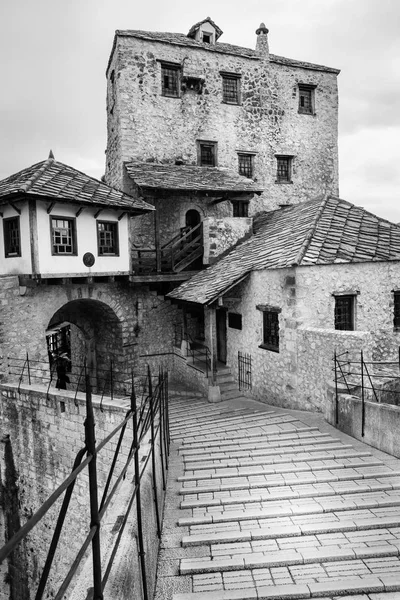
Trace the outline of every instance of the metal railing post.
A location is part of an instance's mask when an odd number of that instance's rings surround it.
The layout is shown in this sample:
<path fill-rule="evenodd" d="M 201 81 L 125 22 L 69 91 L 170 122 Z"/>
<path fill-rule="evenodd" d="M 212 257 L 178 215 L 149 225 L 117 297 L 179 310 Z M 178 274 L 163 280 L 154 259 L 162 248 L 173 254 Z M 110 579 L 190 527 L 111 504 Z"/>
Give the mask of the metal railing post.
<path fill-rule="evenodd" d="M 155 507 L 156 517 L 157 531 L 157 535 L 160 540 L 161 537 L 161 529 L 157 493 L 157 477 L 156 472 L 155 449 L 155 439 L 154 416 L 153 395 L 151 375 L 150 366 L 148 366 L 149 394 L 150 417 L 151 433 L 151 442 L 152 464 L 152 468 L 153 488 Z"/>
<path fill-rule="evenodd" d="M 31 381 L 30 368 L 28 352 L 26 354 L 27 369 L 28 373 L 28 379 L 29 385 L 31 385 Z"/>
<path fill-rule="evenodd" d="M 338 391 L 337 370 L 337 358 L 336 349 L 334 352 L 334 363 L 335 383 L 335 421 L 336 425 L 338 425 L 339 419 L 339 412 Z"/>
<path fill-rule="evenodd" d="M 364 437 L 365 417 L 365 403 L 364 382 L 364 367 L 363 352 L 361 349 L 361 376 L 362 398 L 362 405 L 361 426 L 362 432 L 361 430 L 362 437 Z"/>
<path fill-rule="evenodd" d="M 92 456 L 92 460 L 88 464 L 89 480 L 90 512 L 91 520 L 90 527 L 96 527 L 96 531 L 92 540 L 93 583 L 93 600 L 103 600 L 101 565 L 100 540 L 100 525 L 98 503 L 98 495 L 97 474 L 96 459 L 95 426 L 92 402 L 90 376 L 85 372 L 86 386 L 86 411 L 87 413 L 85 423 L 85 439 L 88 455 Z"/>
<path fill-rule="evenodd" d="M 145 555 L 143 537 L 143 531 L 141 509 L 140 480 L 139 449 L 138 434 L 137 411 L 136 399 L 135 394 L 133 372 L 132 375 L 132 381 L 131 404 L 133 420 L 133 437 L 134 453 L 135 483 L 137 518 L 138 535 L 139 555 L 141 570 L 143 596 L 144 600 L 148 600 L 147 583 L 146 576 Z"/>

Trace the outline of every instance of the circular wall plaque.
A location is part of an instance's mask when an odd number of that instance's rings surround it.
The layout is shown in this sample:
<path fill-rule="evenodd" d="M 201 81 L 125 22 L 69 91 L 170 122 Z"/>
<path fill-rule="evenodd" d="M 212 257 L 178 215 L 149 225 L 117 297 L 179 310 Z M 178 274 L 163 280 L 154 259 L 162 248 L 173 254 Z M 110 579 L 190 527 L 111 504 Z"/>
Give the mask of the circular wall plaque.
<path fill-rule="evenodd" d="M 83 262 L 86 267 L 91 267 L 93 266 L 95 262 L 95 258 L 93 254 L 90 252 L 88 252 L 84 254 L 83 258 Z"/>

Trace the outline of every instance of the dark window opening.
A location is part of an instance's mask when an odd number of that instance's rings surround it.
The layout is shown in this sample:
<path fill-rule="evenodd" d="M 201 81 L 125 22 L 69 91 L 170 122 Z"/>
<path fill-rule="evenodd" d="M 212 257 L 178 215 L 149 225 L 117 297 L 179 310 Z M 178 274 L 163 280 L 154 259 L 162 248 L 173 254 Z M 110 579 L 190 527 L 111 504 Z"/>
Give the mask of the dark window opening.
<path fill-rule="evenodd" d="M 180 66 L 165 65 L 161 65 L 161 72 L 162 95 L 169 97 L 179 97 L 180 70 Z"/>
<path fill-rule="evenodd" d="M 211 43 L 212 41 L 212 34 L 208 33 L 203 33 L 202 36 L 202 41 L 205 43 Z"/>
<path fill-rule="evenodd" d="M 250 178 L 254 177 L 253 176 L 254 155 L 250 154 L 244 154 L 238 153 L 238 166 L 239 166 L 238 170 L 240 175 Z"/>
<path fill-rule="evenodd" d="M 20 231 L 19 216 L 13 217 L 4 219 L 3 224 L 4 239 L 5 253 L 5 257 L 16 257 L 21 256 Z"/>
<path fill-rule="evenodd" d="M 280 156 L 282 157 L 277 157 L 277 183 L 286 182 L 291 182 L 291 167 L 292 157 L 284 156 Z"/>
<path fill-rule="evenodd" d="M 279 352 L 279 311 L 271 311 L 263 311 L 263 341 L 261 346 L 262 348 L 276 352 Z"/>
<path fill-rule="evenodd" d="M 213 167 L 217 165 L 216 154 L 216 143 L 199 143 L 199 166 L 209 166 Z"/>
<path fill-rule="evenodd" d="M 336 330 L 347 330 L 352 331 L 355 329 L 354 324 L 354 310 L 355 296 L 351 295 L 345 295 L 341 296 L 335 296 L 335 303 L 334 322 Z"/>
<path fill-rule="evenodd" d="M 233 329 L 242 330 L 242 315 L 237 313 L 232 313 L 228 312 L 228 326 Z"/>
<path fill-rule="evenodd" d="M 99 221 L 97 222 L 98 242 L 98 255 L 113 255 L 115 256 L 119 254 L 118 237 L 118 223 L 114 222 Z"/>
<path fill-rule="evenodd" d="M 248 217 L 248 209 L 249 203 L 244 201 L 233 201 L 233 217 Z"/>
<path fill-rule="evenodd" d="M 51 217 L 52 248 L 52 253 L 55 255 L 72 255 L 76 254 L 75 231 L 75 219 L 60 217 Z"/>
<path fill-rule="evenodd" d="M 222 75 L 223 93 L 223 102 L 233 104 L 239 104 L 240 100 L 240 92 L 239 94 L 240 86 L 240 78 L 238 77 L 228 76 Z"/>
<path fill-rule="evenodd" d="M 400 329 L 400 291 L 395 291 L 394 294 L 394 317 L 393 319 L 394 327 Z"/>
<path fill-rule="evenodd" d="M 299 85 L 299 109 L 298 109 L 300 113 L 313 114 L 314 112 L 314 88 L 311 86 Z"/>

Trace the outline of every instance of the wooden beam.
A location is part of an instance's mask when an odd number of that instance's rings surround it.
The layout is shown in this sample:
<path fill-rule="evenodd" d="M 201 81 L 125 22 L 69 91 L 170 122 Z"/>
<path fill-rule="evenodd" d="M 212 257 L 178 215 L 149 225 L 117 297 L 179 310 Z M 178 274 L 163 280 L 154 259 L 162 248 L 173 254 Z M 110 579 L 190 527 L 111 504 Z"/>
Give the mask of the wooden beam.
<path fill-rule="evenodd" d="M 161 273 L 161 258 L 160 235 L 160 226 L 159 209 L 158 211 L 159 205 L 157 200 L 155 200 L 155 206 L 156 210 L 154 214 L 155 237 L 156 260 L 156 267 L 157 273 Z"/>
<path fill-rule="evenodd" d="M 76 213 L 76 218 L 79 217 L 79 216 L 83 211 L 85 207 L 81 206 Z"/>
<path fill-rule="evenodd" d="M 55 205 L 55 202 L 53 202 L 48 206 L 47 210 L 47 214 L 51 214 L 52 211 Z"/>
<path fill-rule="evenodd" d="M 120 213 L 122 214 L 118 216 L 118 221 L 121 221 L 123 217 L 127 214 L 125 210 L 124 212 Z"/>
<path fill-rule="evenodd" d="M 37 218 L 37 214 L 36 201 L 30 198 L 28 202 L 29 218 L 30 241 L 31 261 L 32 274 L 38 274 L 39 272 L 38 240 Z"/>
<path fill-rule="evenodd" d="M 100 214 L 103 210 L 102 208 L 97 211 L 96 212 L 94 215 L 95 220 Z"/>
<path fill-rule="evenodd" d="M 21 215 L 21 209 L 20 209 L 17 207 L 16 206 L 13 202 L 9 201 L 9 205 L 16 211 L 18 215 Z"/>

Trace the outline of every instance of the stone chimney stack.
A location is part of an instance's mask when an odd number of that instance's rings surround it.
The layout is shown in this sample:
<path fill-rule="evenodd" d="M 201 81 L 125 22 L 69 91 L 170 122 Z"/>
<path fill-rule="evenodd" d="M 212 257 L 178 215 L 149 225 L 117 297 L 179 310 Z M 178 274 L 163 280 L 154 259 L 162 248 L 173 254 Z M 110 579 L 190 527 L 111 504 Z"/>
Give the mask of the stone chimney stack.
<path fill-rule="evenodd" d="M 261 57 L 267 60 L 269 59 L 269 53 L 268 34 L 269 30 L 266 27 L 264 23 L 261 23 L 259 27 L 256 31 L 257 38 L 256 47 L 256 53 Z"/>

